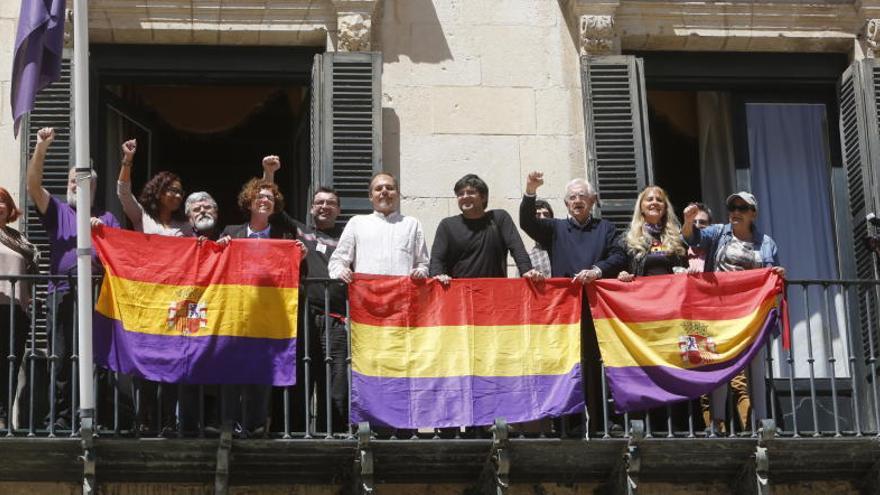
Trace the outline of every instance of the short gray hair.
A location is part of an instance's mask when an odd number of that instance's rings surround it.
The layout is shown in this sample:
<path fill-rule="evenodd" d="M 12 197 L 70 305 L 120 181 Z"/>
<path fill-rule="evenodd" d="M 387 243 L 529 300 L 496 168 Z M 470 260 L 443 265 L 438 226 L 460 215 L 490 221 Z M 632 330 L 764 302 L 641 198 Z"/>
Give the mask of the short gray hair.
<path fill-rule="evenodd" d="M 218 204 L 210 194 L 204 191 L 199 191 L 191 193 L 186 199 L 185 202 L 185 215 L 188 217 L 191 211 L 193 205 L 198 202 L 207 201 L 212 204 L 215 210 L 219 209 L 218 208 Z"/>
<path fill-rule="evenodd" d="M 575 178 L 568 182 L 565 189 L 565 197 L 567 198 L 570 192 L 573 188 L 581 186 L 585 188 L 588 195 L 595 199 L 598 198 L 598 193 L 590 182 L 582 178 Z"/>

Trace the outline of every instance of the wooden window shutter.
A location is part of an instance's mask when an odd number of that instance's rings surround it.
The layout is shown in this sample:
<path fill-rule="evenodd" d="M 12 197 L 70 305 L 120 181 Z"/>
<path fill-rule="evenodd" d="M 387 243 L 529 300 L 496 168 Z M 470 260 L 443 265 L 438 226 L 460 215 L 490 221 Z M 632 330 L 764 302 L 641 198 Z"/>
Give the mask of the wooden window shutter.
<path fill-rule="evenodd" d="M 598 190 L 602 216 L 616 224 L 620 230 L 628 227 L 637 196 L 641 190 L 653 181 L 653 174 L 643 66 L 642 60 L 632 56 L 583 56 L 581 65 L 589 178 Z"/>
<path fill-rule="evenodd" d="M 54 127 L 56 135 L 55 139 L 49 149 L 44 165 L 43 186 L 54 196 L 66 199 L 67 183 L 72 157 L 72 98 L 71 59 L 63 58 L 60 79 L 37 94 L 34 109 L 27 115 L 26 124 L 22 126 L 22 143 L 27 149 L 22 155 L 21 173 L 22 181 L 21 195 L 19 202 L 24 214 L 20 221 L 22 230 L 29 240 L 39 248 L 41 255 L 40 274 L 49 274 L 49 253 L 48 236 L 40 220 L 35 207 L 28 198 L 25 185 L 27 163 L 36 143 L 36 132 L 43 127 Z M 38 347 L 44 347 L 46 323 L 44 311 L 37 311 L 36 325 L 37 329 Z M 38 299 L 45 300 L 47 284 L 41 282 L 36 288 Z"/>
<path fill-rule="evenodd" d="M 381 77 L 382 65 L 381 53 L 368 52 L 336 52 L 316 55 L 313 70 L 312 117 L 312 189 L 322 184 L 336 188 L 342 202 L 342 214 L 339 221 L 344 222 L 353 215 L 373 212 L 367 197 L 369 181 L 373 174 L 381 170 L 382 162 Z"/>
<path fill-rule="evenodd" d="M 878 273 L 876 259 L 865 243 L 869 230 L 865 215 L 871 212 L 877 212 L 878 161 L 880 157 L 880 144 L 878 140 L 878 121 L 880 117 L 880 102 L 877 92 L 880 87 L 880 71 L 873 60 L 855 61 L 842 75 L 838 87 L 840 109 L 839 122 L 849 208 L 847 212 L 852 229 L 852 240 L 854 248 L 856 275 L 858 279 L 875 279 Z M 861 334 L 866 359 L 871 356 L 869 339 L 873 339 L 874 356 L 878 353 L 880 332 L 878 328 L 878 296 L 876 288 L 859 288 L 857 306 L 859 310 Z"/>

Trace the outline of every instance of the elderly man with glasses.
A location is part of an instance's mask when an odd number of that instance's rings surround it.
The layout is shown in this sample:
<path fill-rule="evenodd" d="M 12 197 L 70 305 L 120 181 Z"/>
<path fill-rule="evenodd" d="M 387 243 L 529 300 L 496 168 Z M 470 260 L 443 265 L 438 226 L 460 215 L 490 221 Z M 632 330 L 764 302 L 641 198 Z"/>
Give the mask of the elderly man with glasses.
<path fill-rule="evenodd" d="M 592 215 L 592 210 L 598 199 L 598 194 L 590 183 L 581 178 L 572 179 L 566 186 L 564 201 L 568 211 L 567 219 L 536 218 L 536 190 L 544 183 L 543 172 L 533 171 L 527 175 L 525 192 L 520 205 L 520 227 L 537 243 L 549 249 L 552 277 L 570 277 L 574 283 L 586 284 L 600 278 L 615 278 L 626 262 L 626 255 L 616 240 L 617 234 L 615 226 L 609 221 L 596 218 Z M 586 316 L 590 314 L 588 306 L 584 306 L 582 332 L 582 350 L 590 430 L 594 429 L 602 416 L 602 397 L 600 355 L 592 320 Z"/>

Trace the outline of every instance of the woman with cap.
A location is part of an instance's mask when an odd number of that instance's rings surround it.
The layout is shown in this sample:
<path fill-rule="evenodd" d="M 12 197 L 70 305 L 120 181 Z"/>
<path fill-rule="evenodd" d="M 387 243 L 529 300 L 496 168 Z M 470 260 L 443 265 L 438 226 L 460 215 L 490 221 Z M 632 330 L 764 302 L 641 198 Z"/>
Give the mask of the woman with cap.
<path fill-rule="evenodd" d="M 684 211 L 683 237 L 690 246 L 697 247 L 706 253 L 705 272 L 729 272 L 770 267 L 782 277 L 785 273 L 784 267 L 779 266 L 776 244 L 771 237 L 760 231 L 755 224 L 758 206 L 755 196 L 748 192 L 742 191 L 729 196 L 726 201 L 729 224 L 713 224 L 701 229 L 694 229 L 694 221 L 700 210 L 697 205 L 691 204 Z M 749 428 L 749 408 L 751 407 L 757 420 L 767 417 L 764 382 L 766 350 L 762 348 L 749 365 L 748 380 L 743 372 L 732 380 L 731 387 L 734 391 L 737 409 L 743 431 Z M 712 393 L 712 416 L 718 428 L 723 428 L 726 416 L 725 406 L 728 386 L 722 386 Z M 750 381 L 752 392 L 751 400 L 748 393 Z"/>

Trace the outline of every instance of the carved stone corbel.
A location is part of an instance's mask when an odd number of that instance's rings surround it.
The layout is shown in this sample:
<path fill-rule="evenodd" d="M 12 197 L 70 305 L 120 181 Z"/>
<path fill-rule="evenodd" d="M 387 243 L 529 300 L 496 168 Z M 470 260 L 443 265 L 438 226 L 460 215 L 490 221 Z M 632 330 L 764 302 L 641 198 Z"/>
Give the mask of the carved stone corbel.
<path fill-rule="evenodd" d="M 880 51 L 880 19 L 868 19 L 864 28 L 864 38 L 866 51 L 865 55 L 870 58 L 874 58 Z"/>
<path fill-rule="evenodd" d="M 579 19 L 579 30 L 580 50 L 582 55 L 600 55 L 613 53 L 614 49 L 616 35 L 614 28 L 614 16 L 610 15 L 581 15 Z"/>
<path fill-rule="evenodd" d="M 369 51 L 371 47 L 372 16 L 378 0 L 332 0 L 332 4 L 336 7 L 337 13 L 336 50 L 352 52 L 357 51 Z"/>

